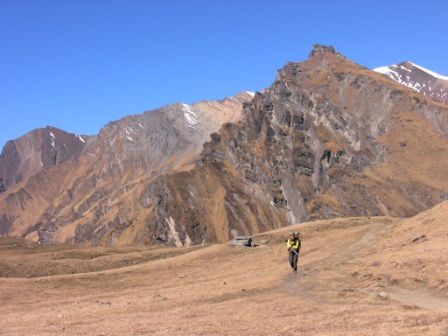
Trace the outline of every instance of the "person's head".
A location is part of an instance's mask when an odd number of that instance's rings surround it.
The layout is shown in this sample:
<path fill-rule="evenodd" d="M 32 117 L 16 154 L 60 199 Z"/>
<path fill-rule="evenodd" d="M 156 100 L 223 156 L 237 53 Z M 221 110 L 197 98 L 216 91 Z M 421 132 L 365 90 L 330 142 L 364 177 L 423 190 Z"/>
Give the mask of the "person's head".
<path fill-rule="evenodd" d="M 290 237 L 292 240 L 296 239 L 296 235 L 293 231 L 290 236 Z"/>

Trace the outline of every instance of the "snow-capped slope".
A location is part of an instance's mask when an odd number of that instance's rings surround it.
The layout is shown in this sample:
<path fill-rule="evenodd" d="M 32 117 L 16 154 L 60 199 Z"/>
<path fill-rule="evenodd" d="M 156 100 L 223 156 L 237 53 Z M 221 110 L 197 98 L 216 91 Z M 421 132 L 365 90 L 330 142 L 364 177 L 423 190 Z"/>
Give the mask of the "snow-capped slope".
<path fill-rule="evenodd" d="M 198 127 L 198 119 L 196 114 L 192 109 L 190 105 L 186 104 L 182 104 L 182 105 L 184 109 L 184 116 L 186 120 L 188 127 L 195 129 Z"/>
<path fill-rule="evenodd" d="M 384 66 L 373 69 L 375 71 L 385 75 L 397 82 L 425 95 L 442 102 L 448 104 L 448 77 L 436 73 L 423 67 L 408 61 L 389 66 Z"/>

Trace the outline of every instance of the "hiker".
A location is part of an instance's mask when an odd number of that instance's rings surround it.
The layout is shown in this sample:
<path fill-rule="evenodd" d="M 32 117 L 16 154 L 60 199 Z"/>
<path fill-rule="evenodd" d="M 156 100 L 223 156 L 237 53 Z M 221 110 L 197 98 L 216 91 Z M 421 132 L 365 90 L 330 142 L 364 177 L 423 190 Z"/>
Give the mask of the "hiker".
<path fill-rule="evenodd" d="M 287 246 L 289 254 L 289 260 L 290 264 L 294 271 L 295 272 L 297 272 L 297 266 L 299 254 L 301 247 L 300 232 L 296 234 L 296 233 L 293 232 L 287 242 Z"/>

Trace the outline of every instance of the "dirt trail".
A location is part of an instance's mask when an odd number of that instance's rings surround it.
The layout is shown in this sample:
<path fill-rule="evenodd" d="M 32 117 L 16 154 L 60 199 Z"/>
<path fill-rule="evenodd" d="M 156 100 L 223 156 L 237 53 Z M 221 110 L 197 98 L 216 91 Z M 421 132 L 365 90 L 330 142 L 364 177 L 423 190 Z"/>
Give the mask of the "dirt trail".
<path fill-rule="evenodd" d="M 342 268 L 338 271 L 338 267 L 344 264 L 358 256 L 368 253 L 372 248 L 381 235 L 387 231 L 387 226 L 383 223 L 371 223 L 373 224 L 363 226 L 354 234 L 349 235 L 343 240 L 339 240 L 339 244 L 331 243 L 324 247 L 331 252 L 326 256 L 311 263 L 306 263 L 299 262 L 299 269 L 298 274 L 286 274 L 279 288 L 289 294 L 295 295 L 310 300 L 314 300 L 320 303 L 337 303 L 343 301 L 339 298 L 330 300 L 328 293 L 329 290 L 333 290 L 344 289 L 347 285 L 348 276 Z M 337 281 L 333 280 L 330 287 L 328 282 L 320 282 L 315 280 L 324 277 L 327 271 L 338 272 L 342 279 Z M 300 261 L 306 260 L 306 251 L 301 256 Z"/>
<path fill-rule="evenodd" d="M 320 283 L 315 280 L 320 277 L 319 273 L 326 270 L 330 267 L 340 265 L 358 256 L 368 254 L 372 252 L 372 246 L 377 245 L 382 236 L 388 232 L 388 226 L 383 223 L 376 223 L 363 227 L 361 239 L 358 235 L 353 235 L 344 240 L 345 246 L 338 249 L 330 256 L 313 263 L 312 265 L 305 264 L 300 266 L 299 274 L 290 274 L 286 275 L 281 285 L 282 289 L 289 294 L 293 294 L 309 300 L 315 300 L 321 303 L 335 303 L 343 300 L 336 300 L 330 301 L 327 295 L 318 294 L 324 292 L 329 289 L 328 283 Z M 385 291 L 390 299 L 406 305 L 443 312 L 448 312 L 448 297 L 444 297 L 427 288 L 409 290 L 395 285 L 385 285 Z M 338 283 L 333 282 L 332 287 L 338 287 L 345 288 L 347 284 L 347 279 Z M 370 291 L 370 294 L 375 295 L 375 292 Z"/>
<path fill-rule="evenodd" d="M 410 290 L 395 286 L 389 286 L 386 291 L 392 300 L 397 301 L 406 305 L 414 306 L 426 309 L 444 312 L 448 313 L 448 298 L 440 296 L 432 292 L 428 289 L 414 290 Z"/>

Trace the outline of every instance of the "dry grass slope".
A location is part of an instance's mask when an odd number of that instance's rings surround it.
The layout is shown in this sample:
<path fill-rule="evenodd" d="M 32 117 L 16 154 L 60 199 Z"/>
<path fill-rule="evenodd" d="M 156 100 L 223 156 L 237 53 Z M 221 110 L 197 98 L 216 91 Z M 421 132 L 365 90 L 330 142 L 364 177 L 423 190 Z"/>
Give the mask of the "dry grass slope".
<path fill-rule="evenodd" d="M 305 223 L 293 228 L 302 230 L 303 244 L 299 273 L 294 275 L 287 264 L 284 239 L 291 228 L 284 228 L 258 235 L 253 239 L 261 246 L 251 249 L 230 247 L 226 245 L 211 245 L 196 249 L 155 249 L 137 248 L 107 249 L 66 246 L 37 246 L 25 241 L 3 240 L 0 248 L 2 276 L 18 276 L 0 279 L 0 332 L 5 335 L 218 335 L 256 334 L 261 335 L 446 335 L 448 331 L 448 223 L 448 201 L 407 220 L 385 217 L 335 219 Z M 21 266 L 5 274 L 4 264 Z M 35 264 L 45 271 L 48 276 L 35 271 Z M 126 259 L 139 264 L 124 267 Z"/>

